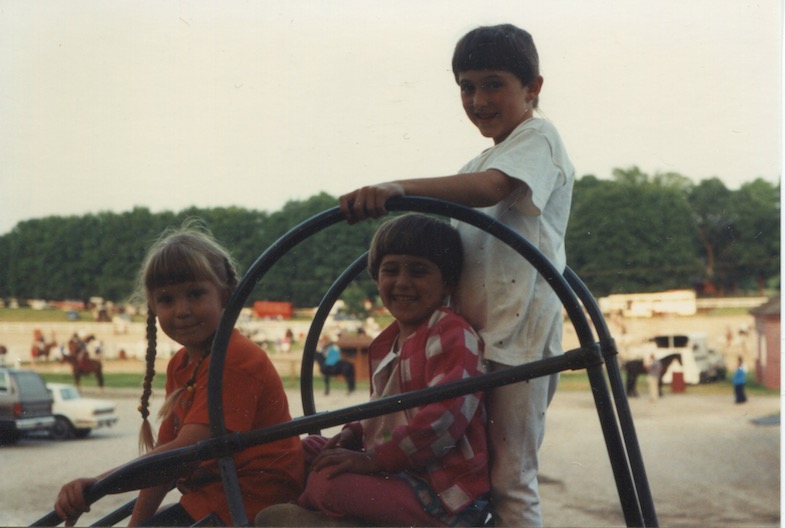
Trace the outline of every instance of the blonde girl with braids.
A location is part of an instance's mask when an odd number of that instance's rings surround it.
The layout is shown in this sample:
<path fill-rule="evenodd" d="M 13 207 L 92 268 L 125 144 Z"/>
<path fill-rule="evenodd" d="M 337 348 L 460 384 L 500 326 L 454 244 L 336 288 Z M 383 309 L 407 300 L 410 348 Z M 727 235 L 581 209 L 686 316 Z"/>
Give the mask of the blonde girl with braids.
<path fill-rule="evenodd" d="M 150 249 L 141 269 L 139 287 L 148 304 L 146 370 L 139 409 L 143 420 L 139 446 L 147 456 L 191 445 L 210 437 L 207 395 L 207 379 L 212 342 L 226 304 L 238 282 L 234 264 L 228 253 L 206 230 L 188 221 L 182 228 L 166 231 Z M 230 338 L 225 358 L 223 402 L 226 428 L 233 432 L 252 430 L 291 420 L 288 404 L 281 380 L 265 352 L 235 329 Z M 224 495 L 220 472 L 215 460 L 183 466 L 176 480 L 141 490 L 130 520 L 130 526 L 188 526 L 211 515 L 215 523 L 226 526 L 232 522 Z M 295 500 L 301 491 L 304 477 L 303 456 L 299 438 L 293 437 L 249 448 L 233 456 L 248 518 L 269 505 Z M 156 441 L 148 418 L 152 379 L 155 375 L 157 327 L 183 347 L 169 360 L 166 375 L 166 399 L 159 414 L 161 421 Z M 96 482 L 97 478 L 81 478 L 64 485 L 55 503 L 55 511 L 70 526 L 89 509 L 84 499 L 84 490 Z M 182 493 L 179 503 L 158 510 L 173 483 Z"/>

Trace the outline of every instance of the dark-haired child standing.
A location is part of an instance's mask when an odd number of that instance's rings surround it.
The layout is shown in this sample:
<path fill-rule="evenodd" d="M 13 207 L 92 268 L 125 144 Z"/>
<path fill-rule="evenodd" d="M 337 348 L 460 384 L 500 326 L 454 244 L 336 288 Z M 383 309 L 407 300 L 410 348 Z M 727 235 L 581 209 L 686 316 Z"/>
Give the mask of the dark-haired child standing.
<path fill-rule="evenodd" d="M 358 189 L 340 198 L 340 206 L 350 223 L 386 214 L 385 203 L 391 197 L 409 195 L 432 197 L 474 207 L 512 228 L 533 244 L 562 272 L 566 264 L 564 243 L 575 172 L 558 133 L 550 122 L 533 116 L 543 84 L 536 47 L 530 33 L 509 24 L 473 29 L 458 42 L 453 56 L 452 67 L 466 115 L 483 136 L 493 139 L 494 145 L 465 165 L 458 175 L 393 181 Z M 457 223 L 466 255 L 464 272 L 454 297 L 454 306 L 478 330 L 485 344 L 484 356 L 491 370 L 503 369 L 561 353 L 562 321 L 561 304 L 546 281 L 521 257 L 502 242 L 473 226 Z M 538 526 L 543 524 L 537 484 L 538 450 L 544 435 L 545 413 L 557 386 L 557 375 L 494 389 L 489 398 L 489 435 L 492 465 L 492 508 L 496 526 Z"/>

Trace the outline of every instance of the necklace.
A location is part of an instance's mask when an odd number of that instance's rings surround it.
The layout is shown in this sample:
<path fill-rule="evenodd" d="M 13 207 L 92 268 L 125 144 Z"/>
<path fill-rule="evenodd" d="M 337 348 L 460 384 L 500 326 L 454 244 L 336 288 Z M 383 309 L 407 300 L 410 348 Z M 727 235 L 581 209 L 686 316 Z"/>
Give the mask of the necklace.
<path fill-rule="evenodd" d="M 203 353 L 201 357 L 196 364 L 193 370 L 192 376 L 186 384 L 185 389 L 189 394 L 192 394 L 194 390 L 194 387 L 198 370 L 201 365 L 208 356 L 210 351 Z"/>

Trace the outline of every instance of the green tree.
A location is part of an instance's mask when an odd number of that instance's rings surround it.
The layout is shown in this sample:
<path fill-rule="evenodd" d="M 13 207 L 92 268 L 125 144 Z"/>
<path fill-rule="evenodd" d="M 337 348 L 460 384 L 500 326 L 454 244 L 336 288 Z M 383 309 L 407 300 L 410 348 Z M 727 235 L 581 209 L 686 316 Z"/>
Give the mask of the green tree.
<path fill-rule="evenodd" d="M 728 285 L 732 290 L 739 286 L 745 290 L 753 290 L 763 294 L 767 280 L 780 275 L 780 239 L 781 229 L 780 206 L 780 188 L 762 179 L 757 179 L 751 182 L 743 184 L 739 190 L 733 193 L 733 223 L 731 228 L 732 238 L 728 254 L 728 265 L 727 278 Z"/>
<path fill-rule="evenodd" d="M 613 180 L 603 180 L 588 174 L 576 182 L 570 223 L 566 235 L 568 263 L 595 294 L 684 288 L 711 280 L 721 292 L 762 290 L 766 285 L 779 284 L 780 246 L 780 214 L 779 187 L 760 179 L 743 185 L 738 191 L 729 191 L 719 179 L 709 179 L 695 185 L 679 173 L 646 174 L 634 167 L 613 172 Z M 234 207 L 189 208 L 177 213 L 167 211 L 154 214 L 144 207 L 118 214 L 109 212 L 68 217 L 54 216 L 21 222 L 0 239 L 0 297 L 85 300 L 94 295 L 122 303 L 133 291 L 144 252 L 166 227 L 178 226 L 188 217 L 198 217 L 233 254 L 244 272 L 280 237 L 314 215 L 335 207 L 337 200 L 323 192 L 303 201 L 290 201 L 279 211 L 268 213 Z M 297 306 L 315 306 L 342 272 L 368 248 L 379 221 L 362 222 L 351 226 L 342 220 L 291 249 L 260 282 L 248 300 L 265 299 L 293 302 Z M 357 312 L 366 299 L 376 298 L 375 284 L 364 271 L 344 292 L 344 301 Z"/>
<path fill-rule="evenodd" d="M 690 208 L 681 189 L 683 179 L 673 177 L 652 179 L 635 167 L 626 171 L 614 170 L 614 181 L 602 181 L 591 175 L 576 181 L 569 227 L 566 236 L 568 264 L 585 282 L 595 295 L 635 291 L 643 292 L 683 287 L 691 284 L 698 269 Z M 673 185 L 674 180 L 681 184 Z"/>
<path fill-rule="evenodd" d="M 313 306 L 319 303 L 329 287 L 347 267 L 367 249 L 378 221 L 362 222 L 354 226 L 342 221 L 323 230 L 290 250 L 265 277 L 258 288 L 260 297 L 273 300 L 287 300 L 298 306 Z M 276 240 L 286 232 L 313 216 L 336 206 L 337 200 L 326 193 L 322 193 L 301 202 L 288 202 L 281 211 L 271 215 L 270 222 L 276 235 Z M 357 284 L 365 291 L 369 291 L 369 280 L 362 273 Z"/>
<path fill-rule="evenodd" d="M 756 291 L 762 294 L 767 281 L 779 278 L 780 214 L 779 187 L 760 179 L 745 184 L 737 191 L 728 190 L 719 179 L 713 178 L 702 181 L 689 192 L 689 201 L 693 211 L 696 231 L 701 244 L 700 256 L 705 262 L 703 278 L 708 292 L 715 291 L 720 294 L 735 293 L 739 291 Z"/>
<path fill-rule="evenodd" d="M 723 261 L 723 255 L 732 242 L 732 193 L 718 178 L 710 178 L 702 181 L 690 190 L 688 196 L 688 201 L 692 210 L 696 232 L 701 246 L 698 252 L 704 260 L 704 267 L 703 278 L 710 286 L 717 282 L 716 272 L 717 260 Z"/>

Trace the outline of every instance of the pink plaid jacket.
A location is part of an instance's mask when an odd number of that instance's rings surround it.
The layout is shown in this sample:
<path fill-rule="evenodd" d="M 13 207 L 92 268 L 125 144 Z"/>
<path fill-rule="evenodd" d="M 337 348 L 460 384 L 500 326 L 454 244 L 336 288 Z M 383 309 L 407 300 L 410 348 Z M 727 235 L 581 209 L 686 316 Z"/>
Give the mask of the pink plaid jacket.
<path fill-rule="evenodd" d="M 456 513 L 490 490 L 486 433 L 486 417 L 482 393 L 473 393 L 465 396 L 426 405 L 406 411 L 408 424 L 396 427 L 389 441 L 375 447 L 375 451 L 384 471 L 394 473 L 404 471 L 428 481 L 447 510 Z M 481 374 L 484 370 L 481 358 L 482 342 L 477 334 L 463 318 L 445 307 L 435 311 L 431 318 L 403 343 L 400 354 L 400 384 L 402 393 L 446 383 Z M 368 350 L 371 376 L 380 362 L 390 351 L 398 332 L 397 323 L 393 323 L 372 342 Z M 362 427 L 359 423 L 353 423 L 352 428 Z"/>

